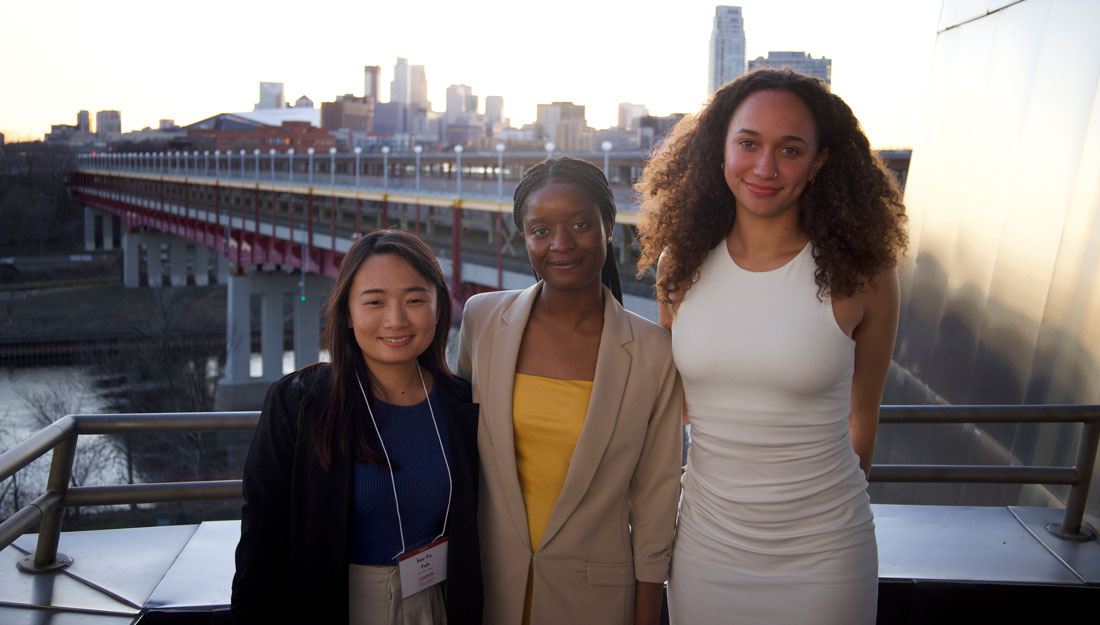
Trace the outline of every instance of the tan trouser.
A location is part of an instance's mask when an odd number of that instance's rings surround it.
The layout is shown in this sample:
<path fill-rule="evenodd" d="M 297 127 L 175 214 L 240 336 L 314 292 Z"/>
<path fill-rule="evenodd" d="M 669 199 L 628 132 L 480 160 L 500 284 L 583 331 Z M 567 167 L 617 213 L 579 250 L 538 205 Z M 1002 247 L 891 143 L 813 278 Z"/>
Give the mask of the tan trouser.
<path fill-rule="evenodd" d="M 350 564 L 349 569 L 349 625 L 446 625 L 447 621 L 441 583 L 403 599 L 401 595 L 401 586 L 398 566 L 366 566 Z"/>

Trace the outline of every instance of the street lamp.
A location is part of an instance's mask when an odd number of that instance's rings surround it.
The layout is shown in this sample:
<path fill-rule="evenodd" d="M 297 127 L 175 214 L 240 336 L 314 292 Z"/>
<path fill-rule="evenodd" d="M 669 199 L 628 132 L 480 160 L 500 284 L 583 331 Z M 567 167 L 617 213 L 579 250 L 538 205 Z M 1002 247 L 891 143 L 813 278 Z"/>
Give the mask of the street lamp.
<path fill-rule="evenodd" d="M 420 164 L 421 154 L 424 148 L 420 145 L 415 145 L 413 149 L 415 154 L 416 162 L 416 190 L 417 196 L 419 196 L 420 188 Z"/>
<path fill-rule="evenodd" d="M 601 144 L 601 148 L 604 153 L 604 170 L 605 178 L 607 178 L 610 184 L 609 167 L 609 153 L 613 146 L 610 141 L 605 140 Z"/>
<path fill-rule="evenodd" d="M 276 151 L 274 148 L 270 148 L 269 151 L 271 175 L 271 178 L 274 183 L 275 180 L 275 157 Z"/>
<path fill-rule="evenodd" d="M 495 148 L 498 153 L 498 197 L 503 199 L 503 155 L 506 146 L 502 143 L 496 143 Z"/>
<path fill-rule="evenodd" d="M 259 181 L 260 171 L 259 172 L 260 162 L 260 151 L 258 148 L 254 148 L 253 152 L 255 164 L 255 177 L 257 181 Z"/>
<path fill-rule="evenodd" d="M 552 158 L 553 153 L 556 147 L 553 141 L 547 141 L 544 146 L 547 153 L 547 157 L 548 159 Z"/>
<path fill-rule="evenodd" d="M 291 185 L 293 182 L 293 175 L 294 171 L 293 162 L 293 157 L 295 153 L 294 147 L 287 150 L 288 158 L 288 181 Z"/>
<path fill-rule="evenodd" d="M 362 147 L 357 145 L 354 149 L 355 159 L 355 185 L 358 189 L 359 186 L 360 168 L 360 159 L 362 151 Z"/>
<path fill-rule="evenodd" d="M 462 177 L 461 156 L 464 149 L 462 145 L 454 145 L 454 152 L 456 153 L 457 169 L 457 186 L 456 188 L 457 196 L 461 197 L 462 187 L 461 180 L 462 182 Z"/>
<path fill-rule="evenodd" d="M 240 176 L 242 179 L 245 177 L 246 165 L 245 158 L 246 152 L 244 149 L 240 149 L 239 154 L 241 158 L 241 169 Z"/>
<path fill-rule="evenodd" d="M 214 153 L 215 169 L 215 178 L 219 177 L 220 169 L 220 150 L 215 149 Z"/>
<path fill-rule="evenodd" d="M 308 159 L 308 184 L 312 185 L 313 181 L 313 156 L 316 150 L 312 147 L 307 149 Z"/>
<path fill-rule="evenodd" d="M 384 194 L 388 189 L 388 156 L 390 152 L 390 146 L 382 146 L 381 150 L 383 157 L 384 166 L 383 179 L 383 188 Z"/>
<path fill-rule="evenodd" d="M 330 161 L 330 185 L 335 185 L 335 161 L 336 147 L 329 147 Z"/>
<path fill-rule="evenodd" d="M 208 176 L 209 172 L 209 150 L 204 150 L 203 154 L 204 164 L 204 176 Z"/>

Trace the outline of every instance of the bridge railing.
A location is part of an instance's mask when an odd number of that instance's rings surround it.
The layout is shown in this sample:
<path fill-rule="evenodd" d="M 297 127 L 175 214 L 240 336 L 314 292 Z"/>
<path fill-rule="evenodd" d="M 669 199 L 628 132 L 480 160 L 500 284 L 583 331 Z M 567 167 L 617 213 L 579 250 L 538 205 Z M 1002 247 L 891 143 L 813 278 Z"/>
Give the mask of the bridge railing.
<path fill-rule="evenodd" d="M 0 482 L 53 450 L 46 492 L 0 523 L 0 551 L 37 525 L 39 534 L 35 553 L 24 558 L 18 566 L 26 572 L 44 572 L 67 566 L 73 560 L 58 550 L 64 508 L 71 507 L 241 498 L 242 480 L 155 483 L 81 487 L 69 487 L 77 440 L 80 435 L 107 434 L 133 434 L 208 431 L 246 431 L 256 428 L 259 412 L 226 412 L 218 413 L 159 413 L 96 415 L 81 414 L 65 416 L 0 455 Z M 1055 536 L 1069 540 L 1090 540 L 1095 536 L 1082 522 L 1100 438 L 1100 405 L 1028 405 L 1020 406 L 883 406 L 880 422 L 901 424 L 992 423 L 1083 424 L 1073 467 L 962 465 L 873 465 L 870 482 L 930 482 L 1068 485 L 1070 490 L 1061 524 L 1046 528 Z"/>

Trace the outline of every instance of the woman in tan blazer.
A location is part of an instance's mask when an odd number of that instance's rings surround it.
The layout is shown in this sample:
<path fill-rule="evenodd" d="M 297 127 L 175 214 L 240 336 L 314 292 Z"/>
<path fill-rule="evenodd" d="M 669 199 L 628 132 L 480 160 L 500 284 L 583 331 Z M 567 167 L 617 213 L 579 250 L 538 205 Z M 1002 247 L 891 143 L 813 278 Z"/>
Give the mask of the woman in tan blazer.
<path fill-rule="evenodd" d="M 587 162 L 565 157 L 547 160 L 528 171 L 515 192 L 514 220 L 524 235 L 538 283 L 526 290 L 481 294 L 467 301 L 459 341 L 458 374 L 470 380 L 481 412 L 478 436 L 482 481 L 479 516 L 485 598 L 484 616 L 486 625 L 621 623 L 656 623 L 659 617 L 662 585 L 668 575 L 680 479 L 682 389 L 671 355 L 669 334 L 664 328 L 624 310 L 610 237 L 614 221 L 614 200 L 602 171 Z M 535 401 L 515 389 L 541 383 L 574 385 L 591 390 L 580 410 L 569 416 L 552 392 Z M 539 432 L 559 433 L 559 418 L 576 424 L 572 440 L 541 441 Z M 551 488 L 556 463 L 561 480 Z M 533 428 L 529 413 L 543 421 Z"/>

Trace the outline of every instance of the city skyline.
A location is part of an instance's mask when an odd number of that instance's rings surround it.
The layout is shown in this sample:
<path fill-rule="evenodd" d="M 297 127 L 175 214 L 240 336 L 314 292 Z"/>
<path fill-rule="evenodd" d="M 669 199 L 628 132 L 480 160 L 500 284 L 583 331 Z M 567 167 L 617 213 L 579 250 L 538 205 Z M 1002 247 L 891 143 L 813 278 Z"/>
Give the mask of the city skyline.
<path fill-rule="evenodd" d="M 259 17 L 244 7 L 223 7 L 220 21 L 205 20 L 207 0 L 197 0 L 184 14 L 152 20 L 141 3 L 107 1 L 103 11 L 62 10 L 25 5 L 4 7 L 0 14 L 12 34 L 0 42 L 0 55 L 21 60 L 0 70 L 0 91 L 18 95 L 0 101 L 0 129 L 9 141 L 41 139 L 51 124 L 72 123 L 78 110 L 121 110 L 123 131 L 157 126 L 158 119 L 171 118 L 183 126 L 218 113 L 252 110 L 259 81 L 284 82 L 288 102 L 304 94 L 318 104 L 345 93 L 362 94 L 364 65 L 380 65 L 378 84 L 386 102 L 397 56 L 425 67 L 428 95 L 435 111 L 445 110 L 447 86 L 466 83 L 476 96 L 501 95 L 505 115 L 516 126 L 535 121 L 537 104 L 568 100 L 586 107 L 589 125 L 597 129 L 616 126 L 619 102 L 640 103 L 654 115 L 697 112 L 705 97 L 709 39 L 716 3 L 688 0 L 671 13 L 664 3 L 639 3 L 629 12 L 567 0 L 555 12 L 526 15 L 512 4 L 491 0 L 480 12 L 441 3 L 416 10 L 399 7 L 348 7 L 338 36 L 334 24 L 315 16 L 330 14 L 312 7 L 309 16 L 300 15 L 295 3 L 274 4 Z M 799 50 L 833 59 L 833 89 L 853 107 L 876 147 L 912 144 L 939 13 L 939 4 L 849 0 L 821 6 L 811 2 L 771 3 L 753 0 L 733 4 L 743 8 L 748 59 L 777 50 Z M 289 23 L 302 32 L 280 45 L 272 32 L 288 32 Z M 172 32 L 205 34 L 197 41 L 175 41 Z M 106 36 L 117 30 L 124 38 Z"/>

